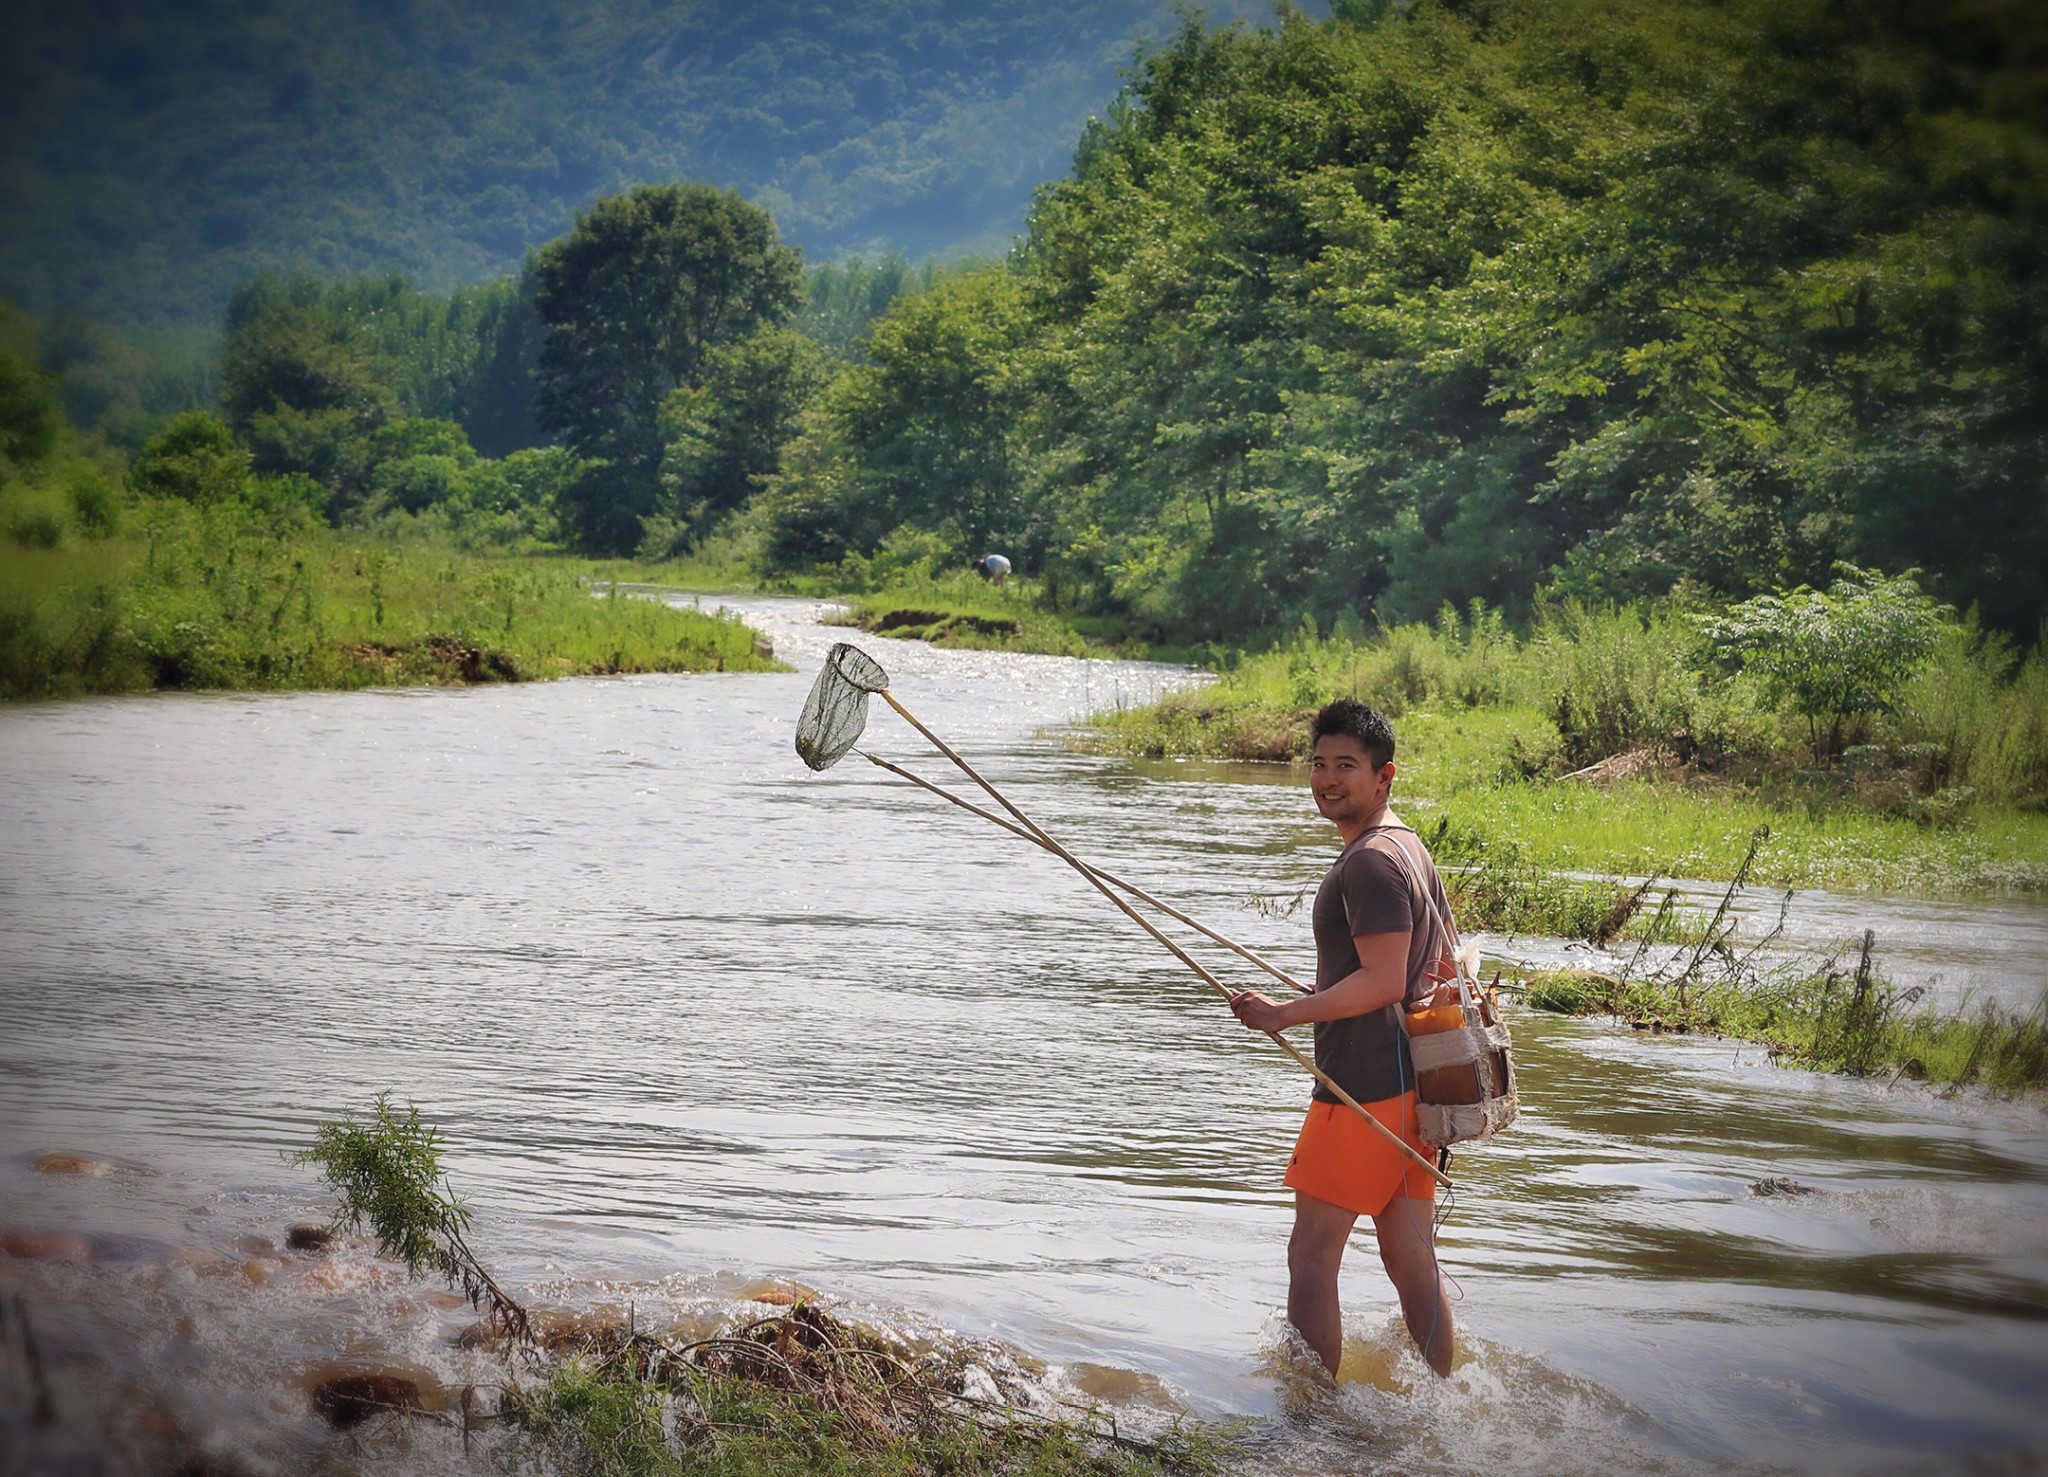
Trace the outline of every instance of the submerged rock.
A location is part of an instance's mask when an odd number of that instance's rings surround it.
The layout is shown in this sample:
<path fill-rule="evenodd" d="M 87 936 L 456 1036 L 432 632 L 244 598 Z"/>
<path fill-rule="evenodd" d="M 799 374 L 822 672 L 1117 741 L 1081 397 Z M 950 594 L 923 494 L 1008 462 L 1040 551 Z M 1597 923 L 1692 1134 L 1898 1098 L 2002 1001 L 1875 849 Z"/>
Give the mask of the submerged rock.
<path fill-rule="evenodd" d="M 109 1163 L 83 1155 L 65 1152 L 52 1152 L 41 1155 L 34 1163 L 34 1172 L 42 1174 L 85 1176 L 98 1176 L 111 1173 L 115 1167 Z"/>
<path fill-rule="evenodd" d="M 421 1408 L 417 1381 L 406 1377 L 384 1373 L 359 1373 L 327 1379 L 314 1387 L 311 1396 L 313 1409 L 337 1429 L 349 1429 L 382 1412 L 417 1410 Z"/>
<path fill-rule="evenodd" d="M 1750 1184 L 1747 1189 L 1751 1195 L 1764 1198 L 1801 1196 L 1823 1193 L 1816 1187 L 1810 1186 L 1785 1178 L 1768 1178 Z"/>
<path fill-rule="evenodd" d="M 628 1318 L 593 1312 L 589 1314 L 560 1316 L 544 1320 L 537 1331 L 537 1341 L 545 1350 L 558 1355 L 576 1355 L 597 1360 L 606 1359 L 624 1349 L 631 1339 L 632 1331 Z"/>
<path fill-rule="evenodd" d="M 31 1231 L 11 1231 L 0 1234 L 0 1248 L 10 1256 L 22 1260 L 79 1264 L 92 1261 L 95 1248 L 88 1238 L 76 1232 L 64 1231 L 35 1232 Z"/>
<path fill-rule="evenodd" d="M 739 1289 L 738 1296 L 744 1299 L 773 1306 L 790 1307 L 800 1302 L 818 1300 L 820 1294 L 806 1286 L 782 1278 L 761 1278 Z"/>

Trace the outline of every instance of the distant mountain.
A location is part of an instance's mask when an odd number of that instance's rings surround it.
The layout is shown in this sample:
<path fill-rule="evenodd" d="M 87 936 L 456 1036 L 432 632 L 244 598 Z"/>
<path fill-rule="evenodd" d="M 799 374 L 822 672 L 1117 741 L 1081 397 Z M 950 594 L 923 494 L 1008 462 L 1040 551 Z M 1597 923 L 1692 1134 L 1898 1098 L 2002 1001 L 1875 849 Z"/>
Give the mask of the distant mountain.
<path fill-rule="evenodd" d="M 637 182 L 692 178 L 736 188 L 767 207 L 811 260 L 888 249 L 914 256 L 1003 248 L 1038 184 L 1064 173 L 1085 117 L 1110 103 L 1135 45 L 1165 39 L 1177 22 L 1174 0 L 697 0 L 505 0 L 469 6 L 430 0 L 220 0 L 168 5 L 139 0 L 15 0 L 0 63 L 0 293 L 39 313 L 78 311 L 113 321 L 187 320 L 215 314 L 235 282 L 257 271 L 400 274 L 435 290 L 514 271 L 528 247 L 564 233 L 577 209 Z M 1212 0 L 1197 8 L 1212 20 L 1271 18 L 1266 0 Z"/>

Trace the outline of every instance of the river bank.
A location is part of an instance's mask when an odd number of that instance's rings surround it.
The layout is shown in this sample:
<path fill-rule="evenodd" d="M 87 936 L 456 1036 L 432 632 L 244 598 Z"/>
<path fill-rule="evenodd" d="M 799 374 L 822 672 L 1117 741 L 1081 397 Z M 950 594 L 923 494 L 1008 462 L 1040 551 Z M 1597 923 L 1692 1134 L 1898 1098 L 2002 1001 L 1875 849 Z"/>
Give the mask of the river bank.
<path fill-rule="evenodd" d="M 773 649 L 739 622 L 650 600 L 594 599 L 587 564 L 542 556 L 486 556 L 420 539 L 391 540 L 328 530 L 286 510 L 228 504 L 207 508 L 167 500 L 132 517 L 128 530 L 92 543 L 37 550 L 0 542 L 0 697 L 41 698 L 162 690 L 273 691 L 499 682 L 643 672 L 772 670 Z"/>

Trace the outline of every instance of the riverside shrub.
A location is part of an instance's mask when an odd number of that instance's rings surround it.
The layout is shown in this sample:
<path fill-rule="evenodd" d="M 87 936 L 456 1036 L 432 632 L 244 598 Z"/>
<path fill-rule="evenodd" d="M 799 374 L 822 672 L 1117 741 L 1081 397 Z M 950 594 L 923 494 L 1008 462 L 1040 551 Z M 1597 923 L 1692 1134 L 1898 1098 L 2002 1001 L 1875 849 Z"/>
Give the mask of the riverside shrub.
<path fill-rule="evenodd" d="M 1921 593 L 1911 572 L 1895 577 L 1838 563 L 1837 577 L 1824 592 L 1802 586 L 1788 593 L 1756 596 L 1700 623 L 1700 630 L 1722 660 L 1759 675 L 1769 699 L 1789 703 L 1806 723 L 1813 756 L 1822 763 L 1841 755 L 1847 725 L 1864 716 L 1895 712 L 1907 684 L 1935 654 L 1949 610 Z"/>

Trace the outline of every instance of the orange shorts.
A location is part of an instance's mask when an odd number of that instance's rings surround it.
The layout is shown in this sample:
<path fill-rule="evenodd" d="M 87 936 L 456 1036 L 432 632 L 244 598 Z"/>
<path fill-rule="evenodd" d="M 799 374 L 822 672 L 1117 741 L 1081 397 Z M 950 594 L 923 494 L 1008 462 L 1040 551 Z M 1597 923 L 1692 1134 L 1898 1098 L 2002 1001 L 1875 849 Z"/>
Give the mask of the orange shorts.
<path fill-rule="evenodd" d="M 1433 1201 L 1435 1181 L 1427 1171 L 1359 1118 L 1348 1105 L 1315 1101 L 1310 1105 L 1283 1183 L 1299 1192 L 1363 1215 L 1376 1216 L 1399 1194 Z M 1427 1160 L 1434 1162 L 1435 1152 L 1421 1142 L 1415 1114 L 1415 1092 L 1364 1104 L 1374 1118 L 1401 1136 Z"/>

